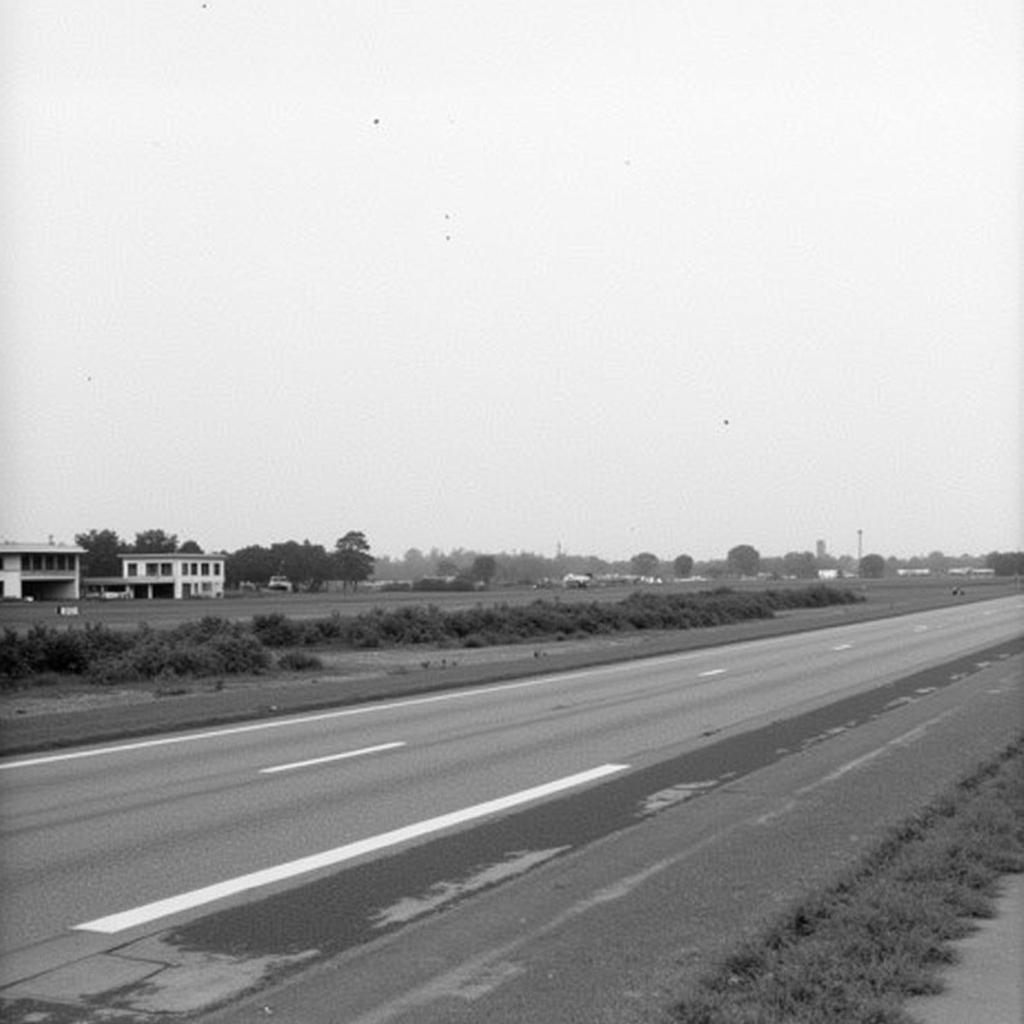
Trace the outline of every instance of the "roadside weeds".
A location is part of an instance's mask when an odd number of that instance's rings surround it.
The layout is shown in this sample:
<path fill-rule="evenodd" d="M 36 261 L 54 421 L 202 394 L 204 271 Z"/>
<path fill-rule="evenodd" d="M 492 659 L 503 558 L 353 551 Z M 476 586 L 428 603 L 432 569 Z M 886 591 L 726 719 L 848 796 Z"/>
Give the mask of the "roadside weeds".
<path fill-rule="evenodd" d="M 1001 875 L 1024 872 L 1024 741 L 1023 737 L 959 783 L 953 790 L 894 830 L 875 851 L 828 889 L 803 899 L 780 918 L 728 955 L 674 1009 L 679 1024 L 802 1024 L 840 1019 L 848 1024 L 911 1024 L 902 1003 L 910 997 L 942 992 L 941 971 L 956 960 L 951 943 L 975 931 L 971 921 L 991 916 Z"/>

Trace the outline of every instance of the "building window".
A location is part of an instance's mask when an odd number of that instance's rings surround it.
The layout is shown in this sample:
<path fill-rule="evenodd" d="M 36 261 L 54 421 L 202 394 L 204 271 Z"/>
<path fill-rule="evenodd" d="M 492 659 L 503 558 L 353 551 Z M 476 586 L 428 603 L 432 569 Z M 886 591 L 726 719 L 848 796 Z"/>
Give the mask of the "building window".
<path fill-rule="evenodd" d="M 213 563 L 213 573 L 216 577 L 222 575 L 222 563 L 216 562 L 218 563 Z"/>
<path fill-rule="evenodd" d="M 205 576 L 209 576 L 209 567 L 210 569 L 209 563 L 205 562 L 201 564 L 201 575 Z"/>
<path fill-rule="evenodd" d="M 198 563 L 191 563 L 191 575 L 195 576 L 199 574 L 199 568 Z"/>
<path fill-rule="evenodd" d="M 30 571 L 31 567 L 31 556 L 24 553 L 21 557 L 21 571 Z"/>
<path fill-rule="evenodd" d="M 172 565 L 169 561 L 166 563 L 160 563 L 160 575 L 165 576 L 170 576 L 173 574 Z"/>
<path fill-rule="evenodd" d="M 145 573 L 147 577 L 159 575 L 159 563 L 145 563 Z"/>
<path fill-rule="evenodd" d="M 138 563 L 129 562 L 127 565 L 126 575 L 130 577 L 136 577 L 138 574 Z"/>

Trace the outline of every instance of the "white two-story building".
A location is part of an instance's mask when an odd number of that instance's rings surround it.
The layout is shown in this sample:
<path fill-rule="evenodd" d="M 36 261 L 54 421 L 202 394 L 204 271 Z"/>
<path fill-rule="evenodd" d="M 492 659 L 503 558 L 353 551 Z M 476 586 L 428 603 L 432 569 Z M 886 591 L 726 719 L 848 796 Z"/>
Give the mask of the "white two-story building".
<path fill-rule="evenodd" d="M 120 555 L 122 574 L 115 577 L 92 577 L 85 579 L 87 596 L 151 599 L 156 598 L 223 598 L 225 574 L 225 556 L 187 553 L 134 553 Z"/>
<path fill-rule="evenodd" d="M 26 544 L 0 542 L 0 598 L 27 600 L 77 600 L 80 595 L 80 578 L 81 556 L 85 553 L 83 547 L 45 543 Z"/>

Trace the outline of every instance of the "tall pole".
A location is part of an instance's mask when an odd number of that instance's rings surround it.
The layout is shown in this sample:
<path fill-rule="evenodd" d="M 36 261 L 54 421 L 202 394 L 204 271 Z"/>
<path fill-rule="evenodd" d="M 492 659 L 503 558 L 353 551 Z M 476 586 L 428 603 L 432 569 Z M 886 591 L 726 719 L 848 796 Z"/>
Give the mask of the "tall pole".
<path fill-rule="evenodd" d="M 863 532 L 862 528 L 857 530 L 858 540 L 858 567 L 862 557 L 862 538 Z"/>

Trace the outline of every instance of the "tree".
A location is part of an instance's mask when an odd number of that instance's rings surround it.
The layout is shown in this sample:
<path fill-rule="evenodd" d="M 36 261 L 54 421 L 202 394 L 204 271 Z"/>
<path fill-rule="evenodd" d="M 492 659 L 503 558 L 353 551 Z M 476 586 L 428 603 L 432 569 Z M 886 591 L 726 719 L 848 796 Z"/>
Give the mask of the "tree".
<path fill-rule="evenodd" d="M 441 577 L 456 577 L 459 573 L 459 568 L 456 562 L 449 558 L 441 558 L 437 563 L 437 575 Z"/>
<path fill-rule="evenodd" d="M 816 579 L 818 574 L 818 566 L 816 556 L 809 551 L 789 552 L 782 557 L 782 573 L 786 576 L 791 576 L 801 579 Z"/>
<path fill-rule="evenodd" d="M 119 554 L 126 551 L 127 547 L 120 539 L 115 531 L 107 529 L 101 530 L 92 529 L 87 533 L 75 535 L 75 543 L 86 550 L 82 558 L 82 575 L 93 577 L 122 575 Z"/>
<path fill-rule="evenodd" d="M 407 550 L 403 556 L 404 568 L 403 573 L 407 579 L 415 580 L 429 574 L 429 565 L 427 557 L 417 548 L 414 547 Z"/>
<path fill-rule="evenodd" d="M 1004 577 L 1024 575 L 1024 552 L 992 552 L 985 558 L 985 566 L 993 570 L 996 576 Z"/>
<path fill-rule="evenodd" d="M 497 562 L 493 555 L 479 555 L 474 560 L 469 572 L 470 578 L 477 582 L 488 585 L 494 577 L 497 571 Z"/>
<path fill-rule="evenodd" d="M 278 570 L 279 560 L 273 551 L 259 545 L 251 545 L 236 551 L 227 557 L 225 569 L 226 582 L 231 586 L 236 586 L 241 583 L 265 584 Z"/>
<path fill-rule="evenodd" d="M 633 556 L 630 560 L 631 571 L 638 576 L 652 578 L 658 575 L 658 571 L 660 566 L 660 560 L 656 554 L 644 551 Z"/>
<path fill-rule="evenodd" d="M 203 554 L 203 548 L 194 540 L 189 539 L 182 543 L 178 549 L 179 553 L 197 554 L 199 555 Z"/>
<path fill-rule="evenodd" d="M 273 544 L 270 550 L 277 564 L 272 574 L 284 575 L 299 589 L 317 591 L 321 589 L 323 582 L 336 574 L 336 558 L 332 558 L 322 545 L 313 544 L 307 539 L 300 543 L 293 540 Z"/>
<path fill-rule="evenodd" d="M 760 562 L 760 555 L 756 548 L 748 544 L 742 544 L 732 548 L 728 553 L 726 559 L 729 571 L 735 575 L 755 577 L 758 573 Z"/>
<path fill-rule="evenodd" d="M 692 574 L 694 565 L 694 560 L 689 554 L 681 554 L 674 559 L 673 564 L 674 573 L 678 577 L 688 577 Z"/>
<path fill-rule="evenodd" d="M 176 553 L 178 546 L 178 540 L 177 535 L 170 535 L 161 529 L 152 529 L 136 533 L 135 542 L 131 550 L 135 553 Z"/>
<path fill-rule="evenodd" d="M 359 583 L 368 579 L 373 575 L 375 561 L 370 552 L 370 546 L 363 532 L 359 531 L 350 531 L 337 540 L 335 547 L 335 561 L 338 576 L 343 582 L 345 589 L 356 589 Z"/>
<path fill-rule="evenodd" d="M 886 570 L 886 561 L 880 554 L 872 553 L 862 557 L 859 566 L 859 574 L 862 578 L 871 579 L 879 579 L 884 577 Z"/>

